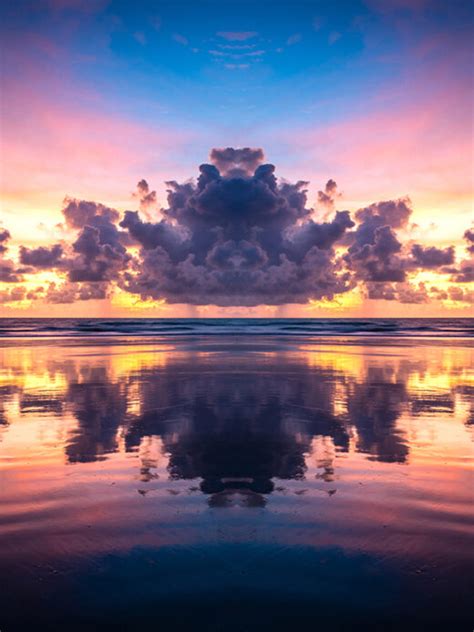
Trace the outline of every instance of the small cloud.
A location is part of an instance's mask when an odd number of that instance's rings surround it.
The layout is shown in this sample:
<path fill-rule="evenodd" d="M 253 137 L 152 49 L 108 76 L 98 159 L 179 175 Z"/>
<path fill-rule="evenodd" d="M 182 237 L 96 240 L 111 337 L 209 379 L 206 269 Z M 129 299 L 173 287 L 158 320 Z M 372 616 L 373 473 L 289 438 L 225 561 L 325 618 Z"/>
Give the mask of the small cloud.
<path fill-rule="evenodd" d="M 179 34 L 174 33 L 172 37 L 178 43 L 184 46 L 188 46 L 189 42 L 187 38 Z"/>
<path fill-rule="evenodd" d="M 136 41 L 143 46 L 146 45 L 146 41 L 147 42 L 145 34 L 143 32 L 139 31 L 134 33 L 133 36 Z"/>
<path fill-rule="evenodd" d="M 158 31 L 161 29 L 162 21 L 161 23 L 161 18 L 157 16 L 156 16 L 152 18 L 151 17 L 150 23 L 153 28 L 157 31 Z"/>
<path fill-rule="evenodd" d="M 312 24 L 315 31 L 319 31 L 322 27 L 323 23 L 323 21 L 321 17 L 315 17 Z"/>
<path fill-rule="evenodd" d="M 296 33 L 292 35 L 287 39 L 287 45 L 293 45 L 301 41 L 302 37 L 300 33 Z"/>
<path fill-rule="evenodd" d="M 237 69 L 245 69 L 249 67 L 249 64 L 225 64 L 225 68 L 232 70 Z"/>
<path fill-rule="evenodd" d="M 254 31 L 221 31 L 217 33 L 217 37 L 218 36 L 229 41 L 244 41 L 255 37 L 258 33 Z"/>
<path fill-rule="evenodd" d="M 340 33 L 336 31 L 332 31 L 329 35 L 328 37 L 328 41 L 329 45 L 333 45 L 336 42 L 341 38 L 341 33 Z"/>
<path fill-rule="evenodd" d="M 257 51 L 252 51 L 244 53 L 243 53 L 239 56 L 246 57 L 260 57 L 264 55 L 265 55 L 266 51 L 262 50 L 255 50 Z"/>
<path fill-rule="evenodd" d="M 233 51 L 244 50 L 250 50 L 254 48 L 255 48 L 256 44 L 223 44 L 219 43 L 218 45 L 220 49 L 224 49 Z"/>

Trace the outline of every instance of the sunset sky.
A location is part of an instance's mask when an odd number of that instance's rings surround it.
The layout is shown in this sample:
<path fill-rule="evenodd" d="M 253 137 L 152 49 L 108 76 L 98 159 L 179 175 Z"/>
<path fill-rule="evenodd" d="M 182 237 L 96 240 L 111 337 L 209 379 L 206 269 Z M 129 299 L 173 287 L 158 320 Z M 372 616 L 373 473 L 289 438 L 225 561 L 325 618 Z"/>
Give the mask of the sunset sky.
<path fill-rule="evenodd" d="M 474 265 L 472 64 L 473 4 L 462 0 L 267 1 L 133 2 L 126 0 L 20 0 L 1 3 L 1 102 L 0 316 L 354 316 L 472 316 Z"/>

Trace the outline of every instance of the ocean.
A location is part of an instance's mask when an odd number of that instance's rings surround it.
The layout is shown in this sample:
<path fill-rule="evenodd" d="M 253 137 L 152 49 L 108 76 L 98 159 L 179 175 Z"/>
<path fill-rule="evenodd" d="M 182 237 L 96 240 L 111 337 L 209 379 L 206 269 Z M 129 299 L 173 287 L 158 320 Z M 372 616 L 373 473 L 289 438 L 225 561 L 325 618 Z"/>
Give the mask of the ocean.
<path fill-rule="evenodd" d="M 258 631 L 303 628 L 328 630 L 472 630 L 473 531 L 474 325 L 473 319 L 175 319 L 1 319 L 0 332 L 0 630 L 162 630 Z"/>
<path fill-rule="evenodd" d="M 0 337 L 53 337 L 96 336 L 143 336 L 228 335 L 345 336 L 444 337 L 449 338 L 474 337 L 474 318 L 419 318 L 335 319 L 296 319 L 234 318 L 173 319 L 147 318 L 130 319 L 84 318 L 77 319 L 63 318 L 0 318 Z"/>

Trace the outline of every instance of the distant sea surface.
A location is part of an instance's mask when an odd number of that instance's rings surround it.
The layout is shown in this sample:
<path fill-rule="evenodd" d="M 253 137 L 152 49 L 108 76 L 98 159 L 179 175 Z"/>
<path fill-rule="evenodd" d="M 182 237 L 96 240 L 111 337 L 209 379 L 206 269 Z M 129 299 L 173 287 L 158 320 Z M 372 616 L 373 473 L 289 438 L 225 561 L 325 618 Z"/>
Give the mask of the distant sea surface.
<path fill-rule="evenodd" d="M 0 337 L 57 337 L 100 336 L 131 336 L 244 335 L 329 336 L 370 336 L 458 338 L 474 337 L 474 318 L 422 318 L 418 319 L 406 318 L 343 319 L 338 318 L 274 319 L 255 318 L 213 319 L 177 319 L 145 318 L 125 319 L 103 318 L 80 319 L 60 318 L 1 318 L 0 323 Z"/>

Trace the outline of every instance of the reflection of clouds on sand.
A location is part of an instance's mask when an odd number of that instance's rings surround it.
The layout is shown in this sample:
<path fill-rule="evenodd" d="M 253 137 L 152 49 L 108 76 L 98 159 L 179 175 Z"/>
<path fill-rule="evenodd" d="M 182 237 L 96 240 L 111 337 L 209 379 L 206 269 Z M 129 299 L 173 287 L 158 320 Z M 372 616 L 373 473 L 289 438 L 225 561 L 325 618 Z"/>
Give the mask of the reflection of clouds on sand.
<path fill-rule="evenodd" d="M 362 349 L 332 346 L 295 346 L 292 351 L 240 352 L 237 344 L 224 350 L 179 348 L 140 345 L 66 349 L 58 348 L 53 355 L 40 345 L 20 351 L 4 347 L 3 423 L 19 420 L 9 418 L 8 410 L 17 397 L 19 418 L 41 415 L 70 416 L 75 422 L 69 429 L 63 448 L 69 463 L 98 461 L 117 451 L 139 452 L 141 459 L 140 482 L 154 481 L 157 461 L 166 461 L 167 476 L 172 480 L 199 479 L 199 489 L 210 496 L 212 506 L 227 506 L 234 503 L 260 507 L 264 495 L 273 491 L 276 479 L 304 480 L 309 462 L 317 468 L 316 479 L 331 484 L 337 477 L 335 455 L 353 451 L 365 454 L 369 460 L 404 463 L 410 456 L 410 446 L 404 425 L 399 422 L 404 415 L 453 416 L 457 407 L 467 412 L 472 389 L 469 380 L 469 349 L 457 349 L 457 355 L 438 347 L 412 358 L 409 348 Z M 160 455 L 150 455 L 146 447 L 152 438 L 160 439 Z"/>

